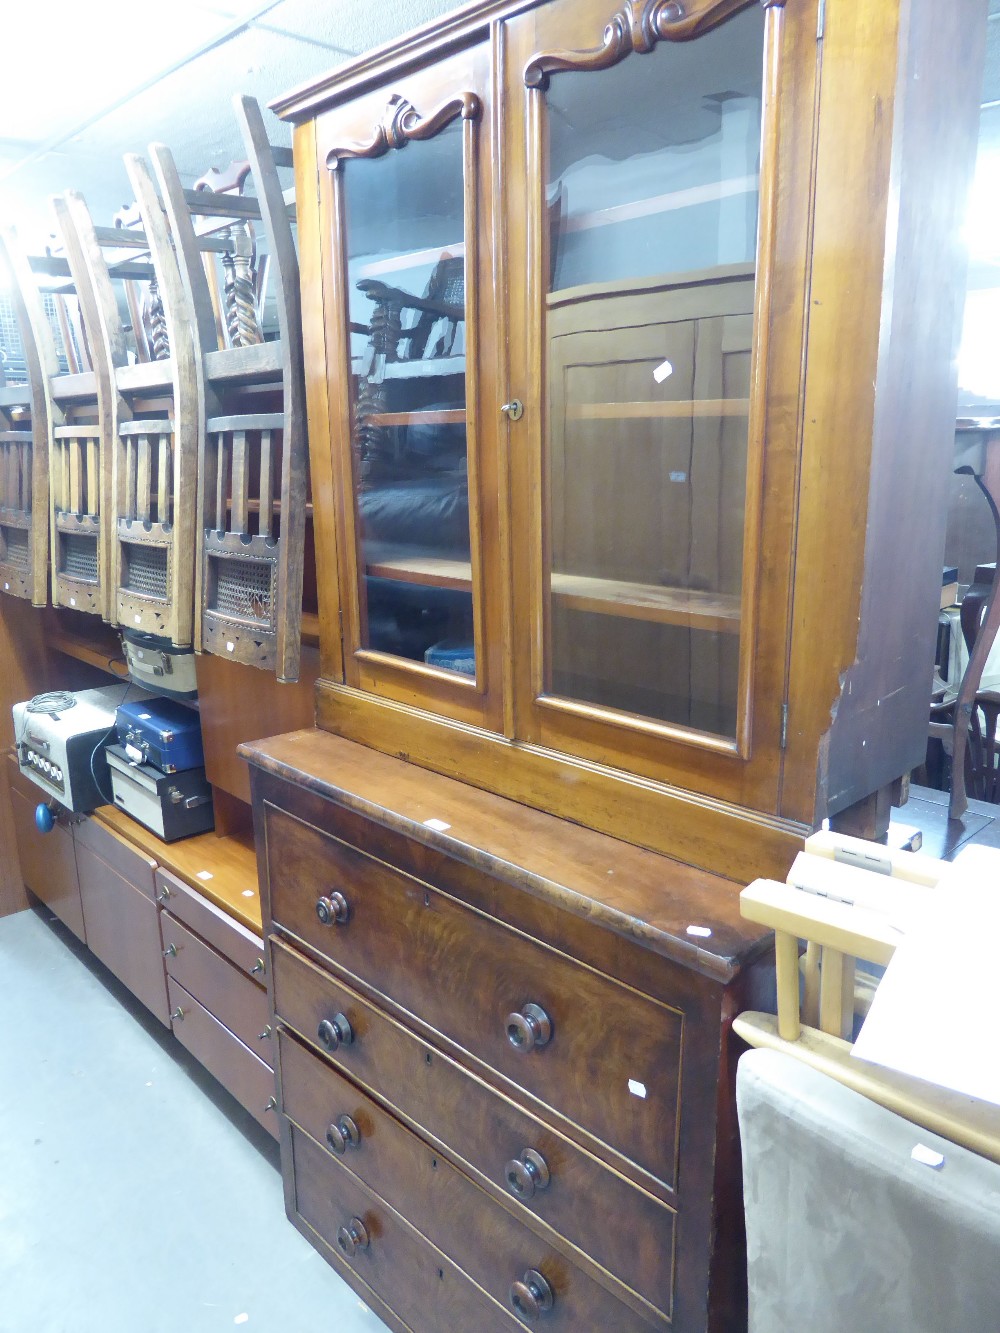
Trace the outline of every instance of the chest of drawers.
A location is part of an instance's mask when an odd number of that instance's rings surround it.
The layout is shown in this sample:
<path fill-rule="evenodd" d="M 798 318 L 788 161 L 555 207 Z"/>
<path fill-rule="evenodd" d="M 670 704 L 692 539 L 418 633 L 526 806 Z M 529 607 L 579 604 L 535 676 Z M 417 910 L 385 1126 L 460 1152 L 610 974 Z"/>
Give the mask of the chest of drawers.
<path fill-rule="evenodd" d="M 741 1319 L 739 1167 L 731 1102 L 730 1018 L 766 973 L 767 936 L 740 921 L 736 885 L 321 732 L 300 732 L 249 747 L 279 1080 L 283 1163 L 289 1216 L 391 1326 L 425 1333 L 538 1325 L 556 1330 L 734 1329 Z"/>

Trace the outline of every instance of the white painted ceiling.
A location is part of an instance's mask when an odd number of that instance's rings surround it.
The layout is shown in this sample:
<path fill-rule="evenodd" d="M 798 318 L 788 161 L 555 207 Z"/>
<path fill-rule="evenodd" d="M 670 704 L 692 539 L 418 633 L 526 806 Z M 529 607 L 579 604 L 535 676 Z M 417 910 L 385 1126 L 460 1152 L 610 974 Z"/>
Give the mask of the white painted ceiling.
<path fill-rule="evenodd" d="M 27 249 L 41 251 L 54 230 L 49 197 L 70 187 L 82 191 L 97 222 L 106 222 L 132 198 L 122 160 L 124 152 L 145 153 L 153 140 L 170 146 L 186 184 L 192 183 L 211 166 L 222 167 L 243 156 L 232 110 L 232 97 L 249 92 L 262 103 L 456 7 L 455 0 L 145 0 L 7 0 L 0 20 L 3 72 L 0 82 L 0 222 L 16 226 Z M 290 128 L 267 115 L 273 143 L 290 143 Z"/>

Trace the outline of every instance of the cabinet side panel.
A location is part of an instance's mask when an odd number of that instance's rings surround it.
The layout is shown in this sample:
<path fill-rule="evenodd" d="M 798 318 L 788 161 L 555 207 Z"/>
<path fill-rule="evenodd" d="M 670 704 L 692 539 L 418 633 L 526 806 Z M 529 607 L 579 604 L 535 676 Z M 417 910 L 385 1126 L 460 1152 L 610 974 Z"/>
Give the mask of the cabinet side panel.
<path fill-rule="evenodd" d="M 953 356 L 961 274 L 955 261 L 955 227 L 971 168 L 983 40 L 982 5 L 964 0 L 945 11 L 921 0 L 889 6 L 874 0 L 827 0 L 824 34 L 818 48 L 821 65 L 812 272 L 790 667 L 788 740 L 780 813 L 811 824 L 903 772 L 922 755 L 944 518 L 955 396 Z"/>
<path fill-rule="evenodd" d="M 823 814 L 841 809 L 921 763 L 924 757 L 954 435 L 958 343 L 960 339 L 966 257 L 960 236 L 975 157 L 985 26 L 979 0 L 959 0 L 943 8 L 913 1 L 897 80 L 896 138 L 889 189 L 886 274 L 877 382 L 860 632 L 856 660 L 848 671 L 831 739 Z"/>

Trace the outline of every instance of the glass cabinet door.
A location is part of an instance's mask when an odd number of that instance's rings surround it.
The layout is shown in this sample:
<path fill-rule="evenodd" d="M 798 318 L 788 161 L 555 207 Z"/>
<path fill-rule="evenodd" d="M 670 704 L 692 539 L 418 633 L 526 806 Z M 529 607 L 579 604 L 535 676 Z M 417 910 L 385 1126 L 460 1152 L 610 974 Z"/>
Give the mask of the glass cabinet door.
<path fill-rule="evenodd" d="M 546 11 L 516 32 L 508 65 L 508 98 L 517 79 L 525 112 L 527 189 L 540 223 L 529 235 L 523 266 L 536 280 L 523 308 L 538 349 L 535 475 L 522 470 L 518 494 L 538 497 L 525 517 L 534 544 L 519 619 L 530 626 L 533 658 L 520 677 L 520 729 L 533 740 L 635 766 L 636 756 L 674 743 L 702 749 L 709 765 L 749 756 L 755 624 L 756 506 L 763 466 L 763 357 L 756 344 L 768 212 L 762 205 L 762 133 L 767 110 L 764 48 L 777 36 L 762 5 L 694 4 L 630 3 L 617 8 L 589 1 Z"/>
<path fill-rule="evenodd" d="M 350 121 L 332 116 L 327 163 L 333 178 L 335 229 L 344 327 L 341 454 L 346 535 L 348 682 L 410 698 L 422 691 L 436 709 L 452 705 L 460 715 L 481 718 L 489 670 L 485 645 L 479 496 L 483 473 L 483 431 L 477 429 L 479 281 L 478 241 L 492 214 L 483 184 L 489 153 L 488 84 L 476 58 L 466 56 L 352 106 Z"/>

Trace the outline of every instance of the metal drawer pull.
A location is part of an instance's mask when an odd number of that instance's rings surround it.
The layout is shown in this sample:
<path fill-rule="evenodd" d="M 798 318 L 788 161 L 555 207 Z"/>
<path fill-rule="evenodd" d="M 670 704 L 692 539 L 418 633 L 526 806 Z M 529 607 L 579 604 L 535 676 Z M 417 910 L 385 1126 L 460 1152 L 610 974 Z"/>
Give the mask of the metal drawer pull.
<path fill-rule="evenodd" d="M 273 1094 L 268 1100 L 263 1109 L 265 1113 L 277 1110 L 278 1104 L 277 1099 Z"/>
<path fill-rule="evenodd" d="M 346 1226 L 341 1226 L 337 1232 L 337 1243 L 343 1253 L 349 1257 L 354 1257 L 359 1250 L 366 1250 L 369 1245 L 369 1234 L 362 1220 L 354 1216 Z"/>
<path fill-rule="evenodd" d="M 171 1012 L 169 1016 L 172 1021 L 182 1021 L 185 1016 L 184 1010 L 179 1006 Z"/>
<path fill-rule="evenodd" d="M 167 885 L 163 885 L 160 890 L 156 895 L 157 902 L 165 902 L 172 896 L 172 892 Z"/>
<path fill-rule="evenodd" d="M 169 958 L 177 955 L 177 949 L 175 944 L 171 943 L 163 951 L 163 958 Z"/>
<path fill-rule="evenodd" d="M 533 1149 L 524 1149 L 518 1159 L 509 1160 L 504 1169 L 505 1183 L 508 1190 L 513 1196 L 523 1201 L 531 1199 L 537 1191 L 546 1189 L 551 1179 L 548 1167 L 543 1157 Z"/>
<path fill-rule="evenodd" d="M 515 1281 L 510 1290 L 510 1302 L 517 1315 L 524 1320 L 533 1321 L 553 1308 L 555 1298 L 551 1287 L 542 1274 L 536 1270 L 528 1269 L 520 1281 Z"/>
<path fill-rule="evenodd" d="M 538 1004 L 530 1003 L 523 1006 L 520 1011 L 509 1014 L 506 1020 L 506 1031 L 508 1040 L 515 1049 L 525 1053 L 544 1046 L 548 1043 L 552 1035 L 552 1024 L 546 1012 Z"/>
<path fill-rule="evenodd" d="M 324 1019 L 319 1023 L 317 1031 L 318 1038 L 324 1047 L 331 1052 L 338 1050 L 341 1045 L 351 1045 L 354 1039 L 354 1033 L 349 1021 L 344 1014 L 338 1013 L 332 1019 Z"/>
<path fill-rule="evenodd" d="M 326 1140 L 332 1151 L 339 1155 L 344 1155 L 348 1147 L 356 1148 L 360 1145 L 361 1135 L 357 1125 L 350 1116 L 343 1114 L 328 1126 L 326 1133 Z"/>
<path fill-rule="evenodd" d="M 258 958 L 250 971 L 250 975 L 263 975 L 265 971 L 265 963 L 263 958 Z"/>
<path fill-rule="evenodd" d="M 326 896 L 321 896 L 316 903 L 316 914 L 321 924 L 326 926 L 347 924 L 350 914 L 350 908 L 346 898 L 340 891 L 335 891 Z"/>
<path fill-rule="evenodd" d="M 264 1028 L 258 1035 L 258 1039 L 262 1041 L 270 1038 L 272 1034 L 272 1028 L 270 1024 L 267 1024 Z"/>

